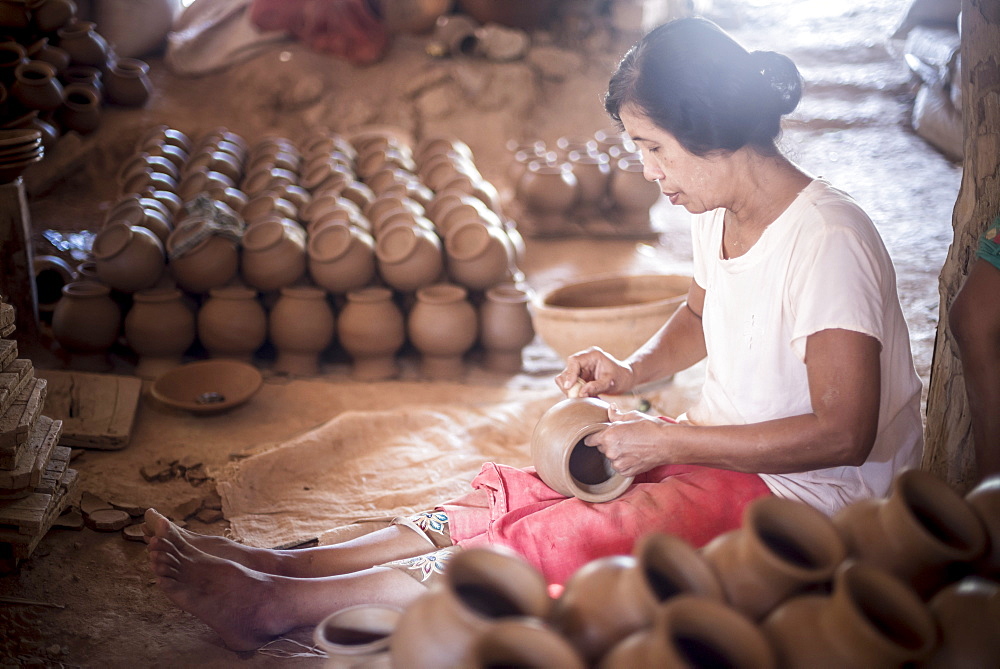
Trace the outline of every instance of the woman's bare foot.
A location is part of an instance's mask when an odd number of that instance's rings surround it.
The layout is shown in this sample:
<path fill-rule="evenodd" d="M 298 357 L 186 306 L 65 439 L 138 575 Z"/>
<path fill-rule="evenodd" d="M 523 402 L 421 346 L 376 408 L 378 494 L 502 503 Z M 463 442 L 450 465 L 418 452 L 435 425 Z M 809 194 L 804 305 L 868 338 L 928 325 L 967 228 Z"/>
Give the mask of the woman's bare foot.
<path fill-rule="evenodd" d="M 154 509 L 148 509 L 145 514 L 144 532 L 146 543 L 155 535 L 164 535 L 169 531 L 174 532 L 192 546 L 210 555 L 235 562 L 250 569 L 267 574 L 280 575 L 284 573 L 282 564 L 284 552 L 243 545 L 224 537 L 198 534 L 179 527 Z"/>
<path fill-rule="evenodd" d="M 148 542 L 150 565 L 159 587 L 174 604 L 208 624 L 230 648 L 237 651 L 255 649 L 296 626 L 293 622 L 283 619 L 279 611 L 282 599 L 274 595 L 275 585 L 272 576 L 251 570 L 241 564 L 205 553 L 188 542 L 177 527 L 161 516 L 163 523 L 154 517 L 153 533 Z"/>

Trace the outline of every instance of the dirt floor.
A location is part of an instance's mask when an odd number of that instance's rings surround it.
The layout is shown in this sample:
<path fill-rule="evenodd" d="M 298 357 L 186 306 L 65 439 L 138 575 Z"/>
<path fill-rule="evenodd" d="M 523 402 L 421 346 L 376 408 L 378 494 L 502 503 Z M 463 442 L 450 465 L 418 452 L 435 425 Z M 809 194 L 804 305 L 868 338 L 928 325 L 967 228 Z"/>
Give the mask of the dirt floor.
<path fill-rule="evenodd" d="M 195 135 L 221 125 L 252 138 L 273 131 L 297 140 L 322 125 L 339 131 L 374 123 L 397 125 L 417 135 L 449 131 L 470 143 L 481 172 L 510 197 L 508 140 L 586 134 L 608 125 L 598 100 L 608 74 L 629 36 L 595 31 L 584 45 L 563 45 L 555 32 L 550 40 L 569 63 L 560 72 L 540 63 L 491 63 L 475 59 L 435 61 L 424 54 L 425 38 L 399 38 L 382 63 L 361 69 L 285 42 L 221 72 L 197 78 L 174 77 L 160 58 L 150 58 L 157 92 L 145 109 L 108 111 L 99 131 L 84 141 L 68 136 L 51 156 L 50 168 L 29 179 L 31 212 L 40 252 L 51 252 L 41 237 L 42 230 L 95 230 L 115 197 L 114 174 L 143 130 L 162 122 Z M 716 3 L 712 15 L 749 47 L 773 49 L 793 57 L 807 80 L 806 96 L 785 132 L 784 146 L 803 166 L 854 195 L 876 220 L 894 261 L 918 371 L 926 387 L 938 314 L 937 277 L 951 239 L 951 212 L 958 191 L 960 167 L 941 156 L 913 133 L 909 119 L 913 85 L 897 47 L 886 39 L 909 5 L 903 0 L 852 0 L 845 2 L 751 0 L 743 4 Z M 120 533 L 57 529 L 11 574 L 0 577 L 0 597 L 29 599 L 36 604 L 0 603 L 0 666 L 160 667 L 319 666 L 319 657 L 280 657 L 292 644 L 253 654 L 228 651 L 205 624 L 174 608 L 152 583 L 143 544 L 125 540 Z M 182 475 L 160 483 L 144 480 L 140 469 L 162 462 L 199 463 L 210 478 L 231 460 L 295 436 L 349 409 L 383 409 L 406 403 L 486 403 L 514 395 L 550 392 L 561 360 L 538 339 L 526 351 L 524 373 L 509 377 L 488 373 L 474 363 L 462 385 L 420 383 L 409 365 L 401 382 L 371 386 L 349 382 L 343 365 L 330 364 L 318 378 L 292 379 L 268 374 L 262 390 L 238 431 L 225 433 L 214 420 L 173 412 L 142 396 L 131 444 L 119 451 L 85 451 L 72 461 L 85 491 L 123 505 L 172 509 L 189 502 L 215 507 L 212 480 L 197 484 Z M 571 278 L 615 271 L 689 273 L 690 245 L 682 215 L 661 203 L 653 210 L 657 236 L 649 239 L 528 239 L 522 267 L 528 283 L 538 292 Z M 650 392 L 664 412 L 681 404 L 697 387 L 698 369 Z M 50 341 L 21 342 L 39 368 L 58 368 L 62 360 Z M 207 523 L 191 518 L 188 526 L 200 532 L 224 534 L 226 520 Z M 118 358 L 116 372 L 130 373 L 130 360 Z M 309 629 L 295 638 L 308 642 Z"/>

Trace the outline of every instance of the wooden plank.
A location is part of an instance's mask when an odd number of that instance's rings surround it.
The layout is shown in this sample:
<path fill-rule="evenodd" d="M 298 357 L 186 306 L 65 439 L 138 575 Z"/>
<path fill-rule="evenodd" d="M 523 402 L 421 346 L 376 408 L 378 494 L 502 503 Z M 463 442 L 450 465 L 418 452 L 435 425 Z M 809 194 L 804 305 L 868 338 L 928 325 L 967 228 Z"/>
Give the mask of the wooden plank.
<path fill-rule="evenodd" d="M 23 497 L 30 493 L 31 488 L 37 486 L 47 466 L 52 453 L 58 442 L 61 429 L 61 421 L 55 421 L 45 416 L 39 416 L 35 423 L 30 439 L 17 457 L 17 466 L 11 469 L 0 469 L 0 496 L 8 498 L 20 491 L 24 491 Z"/>
<path fill-rule="evenodd" d="M 18 352 L 17 342 L 11 339 L 0 339 L 0 369 L 6 368 L 7 365 L 17 358 Z"/>
<path fill-rule="evenodd" d="M 45 377 L 49 384 L 46 406 L 47 415 L 64 421 L 60 444 L 66 446 L 105 450 L 116 450 L 124 447 L 129 443 L 142 390 L 142 380 L 129 376 L 54 370 L 39 370 L 37 375 Z"/>
<path fill-rule="evenodd" d="M 15 325 L 15 312 L 14 308 L 11 304 L 4 302 L 0 302 L 0 329 L 6 329 Z"/>
<path fill-rule="evenodd" d="M 27 559 L 63 512 L 78 500 L 80 495 L 79 483 L 77 471 L 68 468 L 59 482 L 56 493 L 51 496 L 51 501 L 44 514 L 38 530 L 33 533 L 26 533 L 18 531 L 13 531 L 8 528 L 0 528 L 0 543 L 11 544 L 15 558 L 19 559 Z"/>
<path fill-rule="evenodd" d="M 0 418 L 0 468 L 9 469 L 15 466 L 18 449 L 24 445 L 29 437 L 34 424 L 44 405 L 46 394 L 47 383 L 44 379 L 36 378 L 19 394 L 10 407 Z M 14 456 L 12 460 L 5 456 Z"/>
<path fill-rule="evenodd" d="M 33 365 L 30 359 L 24 358 L 17 358 L 6 366 L 0 374 L 0 414 L 5 414 L 16 397 L 34 377 Z"/>

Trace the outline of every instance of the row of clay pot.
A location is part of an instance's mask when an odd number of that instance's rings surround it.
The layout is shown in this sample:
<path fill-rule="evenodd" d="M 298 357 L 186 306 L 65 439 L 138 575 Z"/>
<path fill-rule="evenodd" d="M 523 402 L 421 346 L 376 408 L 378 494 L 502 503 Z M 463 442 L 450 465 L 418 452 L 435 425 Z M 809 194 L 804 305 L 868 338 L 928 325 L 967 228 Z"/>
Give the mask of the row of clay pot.
<path fill-rule="evenodd" d="M 95 23 L 78 19 L 73 0 L 34 0 L 30 2 L 6 2 L 0 9 L 0 27 L 6 36 L 0 43 L 0 126 L 10 128 L 30 127 L 41 131 L 46 149 L 50 150 L 62 132 L 72 130 L 82 134 L 93 132 L 100 124 L 105 104 L 134 107 L 143 106 L 152 93 L 148 63 L 134 58 L 120 58 L 97 30 Z"/>
<path fill-rule="evenodd" d="M 196 339 L 211 356 L 251 360 L 255 352 L 269 340 L 278 352 L 274 370 L 295 375 L 316 375 L 321 355 L 337 342 L 352 360 L 351 377 L 360 380 L 383 380 L 399 375 L 397 356 L 408 340 L 420 354 L 420 371 L 427 379 L 451 379 L 463 376 L 464 356 L 478 343 L 484 350 L 483 367 L 513 374 L 522 368 L 522 350 L 534 338 L 526 290 L 511 284 L 490 287 L 478 308 L 469 301 L 465 287 L 444 283 L 419 288 L 411 305 L 400 308 L 389 288 L 373 286 L 351 291 L 336 312 L 323 289 L 307 285 L 284 286 L 268 310 L 254 289 L 237 284 L 213 288 L 198 308 L 176 288 L 154 288 L 136 291 L 124 317 L 108 286 L 96 280 L 67 283 L 52 315 L 53 334 L 60 345 L 74 356 L 73 367 L 107 368 L 109 351 L 123 332 L 126 344 L 140 357 L 136 374 L 151 378 L 179 364 Z"/>
<path fill-rule="evenodd" d="M 440 580 L 398 616 L 393 628 L 365 646 L 373 658 L 388 657 L 393 665 L 410 668 L 515 666 L 620 669 L 639 667 L 859 668 L 1000 667 L 1000 476 L 986 480 L 964 498 L 933 474 L 913 469 L 898 476 L 888 497 L 850 506 L 832 519 L 804 503 L 772 496 L 756 500 L 745 509 L 742 526 L 697 549 L 675 537 L 653 532 L 639 541 L 633 554 L 596 558 L 573 573 L 555 599 L 550 598 L 544 577 L 523 559 L 502 547 L 466 549 L 451 557 Z"/>
<path fill-rule="evenodd" d="M 619 227 L 648 227 L 650 209 L 660 196 L 658 188 L 644 178 L 642 162 L 634 144 L 620 133 L 602 129 L 592 137 L 558 139 L 554 150 L 541 141 L 508 144 L 511 151 L 510 177 L 515 185 L 518 200 L 543 232 L 547 225 L 558 230 L 559 223 L 569 218 L 598 216 L 606 218 Z"/>

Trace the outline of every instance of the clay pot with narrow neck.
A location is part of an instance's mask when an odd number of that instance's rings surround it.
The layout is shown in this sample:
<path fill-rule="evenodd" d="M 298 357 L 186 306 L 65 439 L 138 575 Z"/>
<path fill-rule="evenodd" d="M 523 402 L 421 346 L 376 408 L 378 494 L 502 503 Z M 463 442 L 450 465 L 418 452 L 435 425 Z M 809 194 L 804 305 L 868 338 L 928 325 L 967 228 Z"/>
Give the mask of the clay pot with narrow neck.
<path fill-rule="evenodd" d="M 341 294 L 360 289 L 372 283 L 376 274 L 374 239 L 366 232 L 348 224 L 332 223 L 321 228 L 311 235 L 308 241 L 308 267 L 309 275 L 315 283 L 332 293 Z"/>
<path fill-rule="evenodd" d="M 409 312 L 407 320 L 407 332 L 411 343 L 421 353 L 420 368 L 423 377 L 431 380 L 458 379 L 464 374 L 464 356 L 476 342 L 478 331 L 478 320 L 476 310 L 468 300 L 466 288 L 453 284 L 439 283 L 416 289 L 416 302 Z"/>
<path fill-rule="evenodd" d="M 32 60 L 20 64 L 15 71 L 15 80 L 10 89 L 11 94 L 27 109 L 37 109 L 41 111 L 50 111 L 56 109 L 64 102 L 64 91 L 62 85 L 56 76 L 56 69 L 51 65 L 42 61 Z"/>
<path fill-rule="evenodd" d="M 384 281 L 390 286 L 402 292 L 411 292 L 438 281 L 444 272 L 444 258 L 440 238 L 434 233 L 419 226 L 396 225 L 383 229 L 377 237 L 375 251 L 379 273 Z"/>
<path fill-rule="evenodd" d="M 290 286 L 281 289 L 279 297 L 269 313 L 269 336 L 278 353 L 275 365 L 275 371 L 300 376 L 315 376 L 319 368 L 319 356 L 333 341 L 335 333 L 335 315 L 326 298 L 326 293 L 320 288 L 312 286 Z"/>
<path fill-rule="evenodd" d="M 794 669 L 855 667 L 869 669 L 885 669 L 916 665 L 934 649 L 937 635 L 934 621 L 927 607 L 910 587 L 891 574 L 866 562 L 849 560 L 836 573 L 831 594 L 806 594 L 792 598 L 775 609 L 762 623 L 762 629 L 774 648 L 779 666 Z"/>
<path fill-rule="evenodd" d="M 51 65 L 55 68 L 57 75 L 60 76 L 70 66 L 70 59 L 68 54 L 60 48 L 50 44 L 48 38 L 41 38 L 27 48 L 27 56 L 29 60 L 35 60 L 45 62 Z"/>
<path fill-rule="evenodd" d="M 386 287 L 372 286 L 348 292 L 346 303 L 340 312 L 337 323 L 339 343 L 352 360 L 351 377 L 360 381 L 374 381 L 395 378 L 400 373 L 395 357 L 405 342 L 406 334 L 405 317 L 402 311 L 392 300 L 392 291 Z"/>
<path fill-rule="evenodd" d="M 660 667 L 666 669 L 725 667 L 735 669 L 768 669 L 778 666 L 769 641 L 758 627 L 743 615 L 719 601 L 685 594 L 672 599 L 656 612 L 651 626 L 638 632 L 617 644 L 598 664 L 599 669 L 632 669 L 638 667 Z"/>
<path fill-rule="evenodd" d="M 745 508 L 742 527 L 717 537 L 702 549 L 703 555 L 716 571 L 729 604 L 755 621 L 761 619 L 783 601 L 808 589 L 827 585 L 846 556 L 844 543 L 829 518 L 816 509 L 798 501 L 771 496 L 757 499 Z"/>
<path fill-rule="evenodd" d="M 450 228 L 445 238 L 446 266 L 451 280 L 474 291 L 481 291 L 511 279 L 514 262 L 514 249 L 510 239 L 502 228 L 480 220 L 466 220 Z"/>
<path fill-rule="evenodd" d="M 98 274 L 105 283 L 116 290 L 129 293 L 149 288 L 155 285 L 163 274 L 166 260 L 163 245 L 155 234 L 146 228 L 121 222 L 110 222 L 99 231 L 93 240 L 92 251 Z"/>
<path fill-rule="evenodd" d="M 152 92 L 153 86 L 148 74 L 150 68 L 146 62 L 133 58 L 118 58 L 105 73 L 104 78 L 105 91 L 108 99 L 111 103 L 128 107 L 140 107 L 146 104 Z"/>
<path fill-rule="evenodd" d="M 834 521 L 852 557 L 864 560 L 889 571 L 913 586 L 921 596 L 927 598 L 943 586 L 968 572 L 987 550 L 987 536 L 982 522 L 967 501 L 936 475 L 922 470 L 907 470 L 896 476 L 887 498 L 863 500 L 849 505 L 834 516 Z"/>
<path fill-rule="evenodd" d="M 411 669 L 435 669 L 464 666 L 476 637 L 494 623 L 516 618 L 544 619 L 548 614 L 551 604 L 544 579 L 532 566 L 508 549 L 494 547 L 465 549 L 451 557 L 442 578 L 405 610 L 391 638 L 390 647 L 393 666 Z"/>
<path fill-rule="evenodd" d="M 51 255 L 35 255 L 32 260 L 39 312 L 50 317 L 56 305 L 62 297 L 62 287 L 77 280 L 77 272 L 62 257 Z"/>
<path fill-rule="evenodd" d="M 533 341 L 535 335 L 529 305 L 531 297 L 528 291 L 513 284 L 501 284 L 488 288 L 485 293 L 486 298 L 479 308 L 480 324 L 480 332 L 479 339 L 485 351 L 483 363 L 485 367 L 494 371 L 511 374 L 521 371 L 523 364 L 522 350 Z"/>
<path fill-rule="evenodd" d="M 92 133 L 99 127 L 103 113 L 101 99 L 98 91 L 90 86 L 78 84 L 68 84 L 64 89 L 64 99 L 63 106 L 58 110 L 56 115 L 63 127 L 69 130 L 73 130 L 82 135 L 86 135 Z"/>
<path fill-rule="evenodd" d="M 70 367 L 90 371 L 108 371 L 111 367 L 107 353 L 117 339 L 121 324 L 121 311 L 110 295 L 110 287 L 92 282 L 71 282 L 62 287 L 63 295 L 54 309 L 52 323 L 53 335 L 60 346 L 71 354 Z"/>
<path fill-rule="evenodd" d="M 184 353 L 193 343 L 196 337 L 196 320 L 194 311 L 184 302 L 182 292 L 175 288 L 154 288 L 136 292 L 133 297 L 133 304 L 124 321 L 124 332 L 127 343 L 140 356 L 135 375 L 152 380 L 180 364 Z"/>
<path fill-rule="evenodd" d="M 106 66 L 109 52 L 109 47 L 103 36 L 97 32 L 95 22 L 75 20 L 69 23 L 57 31 L 58 39 L 58 46 L 69 53 L 72 63 L 89 66 L 101 69 Z"/>
<path fill-rule="evenodd" d="M 353 667 L 364 667 L 368 669 L 391 669 L 389 650 L 390 638 L 402 615 L 402 610 L 396 607 L 374 604 L 362 604 L 342 608 L 329 615 L 315 628 L 313 637 L 317 646 L 326 653 L 325 669 L 349 669 Z"/>
<path fill-rule="evenodd" d="M 477 636 L 470 649 L 468 660 L 465 666 L 469 669 L 486 669 L 500 667 L 583 669 L 587 666 L 578 651 L 553 629 L 542 621 L 528 618 L 498 621 L 492 624 Z"/>
<path fill-rule="evenodd" d="M 228 237 L 213 232 L 206 220 L 189 220 L 178 225 L 168 238 L 167 249 L 169 256 L 169 271 L 180 288 L 198 294 L 207 293 L 213 288 L 220 287 L 230 282 L 237 275 L 239 268 L 239 249 L 236 241 Z"/>
<path fill-rule="evenodd" d="M 694 595 L 723 604 L 723 594 L 719 579 L 698 551 L 679 538 L 661 533 L 651 533 L 638 542 L 631 556 L 610 556 L 593 560 L 578 569 L 567 581 L 563 591 L 553 607 L 550 622 L 591 664 L 595 663 L 629 635 L 650 626 L 658 610 L 668 601 L 683 594 Z"/>
<path fill-rule="evenodd" d="M 274 291 L 293 284 L 305 275 L 307 262 L 305 232 L 299 225 L 288 219 L 275 217 L 259 221 L 248 227 L 244 233 L 242 243 L 243 250 L 241 266 L 241 275 L 246 283 L 262 291 Z"/>
<path fill-rule="evenodd" d="M 543 414 L 534 428 L 531 439 L 531 457 L 539 477 L 552 489 L 568 497 L 576 497 L 587 502 L 604 502 L 617 498 L 631 485 L 633 477 L 619 474 L 599 450 L 584 443 L 585 438 L 607 428 L 609 403 L 597 398 L 569 398 L 556 403 Z"/>
<path fill-rule="evenodd" d="M 32 23 L 41 33 L 53 33 L 64 27 L 76 17 L 77 7 L 73 0 L 29 0 L 28 4 L 31 10 Z"/>
<path fill-rule="evenodd" d="M 208 298 L 198 311 L 196 321 L 199 341 L 213 357 L 233 358 L 249 362 L 256 351 L 265 342 L 267 334 L 267 316 L 255 290 L 244 286 L 232 285 L 210 289 Z"/>

